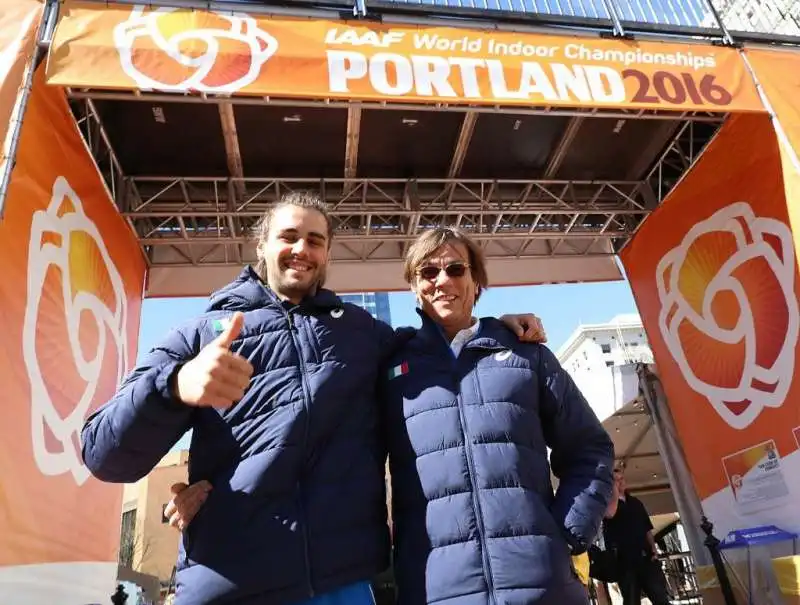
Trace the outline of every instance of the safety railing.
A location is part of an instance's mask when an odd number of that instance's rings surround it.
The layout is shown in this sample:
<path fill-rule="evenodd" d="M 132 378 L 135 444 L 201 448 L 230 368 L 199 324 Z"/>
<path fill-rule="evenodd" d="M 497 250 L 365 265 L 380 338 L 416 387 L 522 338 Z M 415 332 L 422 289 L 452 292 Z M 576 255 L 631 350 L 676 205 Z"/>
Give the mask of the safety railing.
<path fill-rule="evenodd" d="M 644 33 L 662 36 L 695 37 L 718 40 L 728 44 L 753 41 L 800 45 L 800 0 L 149 0 L 147 5 L 246 11 L 258 13 L 336 11 L 345 17 L 384 18 L 392 16 L 426 18 L 445 18 L 451 21 L 476 20 L 489 22 L 495 27 L 504 23 L 526 24 L 536 26 L 598 31 L 624 37 Z M 137 0 L 115 0 L 124 3 L 133 3 Z M 47 0 L 57 4 L 59 0 Z"/>

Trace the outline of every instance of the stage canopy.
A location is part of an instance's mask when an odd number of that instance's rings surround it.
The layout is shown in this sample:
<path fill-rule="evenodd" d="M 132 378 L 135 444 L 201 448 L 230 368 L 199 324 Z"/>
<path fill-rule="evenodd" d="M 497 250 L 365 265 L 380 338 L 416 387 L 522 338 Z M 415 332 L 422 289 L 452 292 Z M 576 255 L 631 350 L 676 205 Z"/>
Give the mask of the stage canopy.
<path fill-rule="evenodd" d="M 589 32 L 582 38 L 529 31 L 496 31 L 474 22 L 419 25 L 273 15 L 133 8 L 123 5 L 68 2 L 62 6 L 47 62 L 48 83 L 65 87 L 84 135 L 123 215 L 134 230 L 148 262 L 147 296 L 204 295 L 229 281 L 243 263 L 253 262 L 252 228 L 265 209 L 285 191 L 311 188 L 322 192 L 334 211 L 336 234 L 329 285 L 338 291 L 405 289 L 399 264 L 410 241 L 428 225 L 446 223 L 460 226 L 481 242 L 489 259 L 492 285 L 509 285 L 620 279 L 615 256 L 691 165 L 731 111 L 765 111 L 737 49 L 704 43 L 609 39 Z"/>

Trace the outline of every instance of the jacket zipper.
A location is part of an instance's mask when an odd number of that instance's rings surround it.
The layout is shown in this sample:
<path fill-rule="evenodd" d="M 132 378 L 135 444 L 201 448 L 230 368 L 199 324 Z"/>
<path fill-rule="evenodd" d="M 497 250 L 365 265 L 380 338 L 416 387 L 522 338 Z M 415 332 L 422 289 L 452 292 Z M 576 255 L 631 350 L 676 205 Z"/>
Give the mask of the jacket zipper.
<path fill-rule="evenodd" d="M 303 358 L 301 349 L 298 343 L 296 334 L 297 328 L 291 312 L 287 310 L 286 315 L 293 346 L 298 357 L 300 372 L 300 376 L 304 397 L 304 405 L 306 412 L 306 419 L 304 425 L 303 451 L 307 451 L 310 419 L 310 394 L 307 383 L 305 362 Z M 302 480 L 298 480 L 297 484 L 299 503 L 300 508 L 303 519 L 301 524 L 302 532 L 306 573 L 306 579 L 309 596 L 313 598 L 315 595 L 311 574 L 311 565 L 308 533 L 304 503 L 304 492 Z"/>
<path fill-rule="evenodd" d="M 480 502 L 477 491 L 476 482 L 476 475 L 471 442 L 468 435 L 466 416 L 464 409 L 464 405 L 459 386 L 457 401 L 464 439 L 464 444 L 468 468 L 473 509 L 475 515 L 484 568 L 484 577 L 486 582 L 489 595 L 489 603 L 493 604 L 496 602 L 493 585 L 490 559 L 488 553 L 486 542 L 485 529 Z M 454 366 L 456 361 L 454 358 Z"/>

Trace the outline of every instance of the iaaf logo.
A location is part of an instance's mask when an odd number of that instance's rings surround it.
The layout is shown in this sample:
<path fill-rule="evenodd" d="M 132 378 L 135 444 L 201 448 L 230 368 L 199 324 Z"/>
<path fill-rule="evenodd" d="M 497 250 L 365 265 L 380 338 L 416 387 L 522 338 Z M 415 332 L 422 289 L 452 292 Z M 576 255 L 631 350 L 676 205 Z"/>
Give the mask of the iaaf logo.
<path fill-rule="evenodd" d="M 787 225 L 775 219 L 756 217 L 749 203 L 739 202 L 724 208 L 694 226 L 679 245 L 668 252 L 658 264 L 656 278 L 661 307 L 658 324 L 664 341 L 690 387 L 706 398 L 724 421 L 735 429 L 744 429 L 754 422 L 765 407 L 778 408 L 784 403 L 793 379 L 795 352 L 800 324 L 797 299 L 794 292 L 795 261 L 792 232 Z"/>
<path fill-rule="evenodd" d="M 96 402 L 98 385 L 104 377 L 104 360 L 109 349 L 116 355 L 115 384 L 119 384 L 127 367 L 128 347 L 126 334 L 127 302 L 123 281 L 106 248 L 98 228 L 85 213 L 81 201 L 64 177 L 58 177 L 53 184 L 51 198 L 47 209 L 33 214 L 28 255 L 27 297 L 23 327 L 23 358 L 31 387 L 31 431 L 34 459 L 40 471 L 49 476 L 70 472 L 79 486 L 91 476 L 78 450 L 80 433 L 86 417 Z M 63 385 L 58 384 L 60 376 L 45 375 L 40 364 L 41 355 L 62 356 L 65 367 L 74 362 L 82 389 L 77 402 L 68 401 L 70 412 L 63 418 L 57 407 L 56 400 Z M 87 355 L 81 337 L 81 322 L 95 322 L 97 335 L 94 352 Z M 49 308 L 58 297 L 63 299 L 63 317 L 43 316 L 44 325 L 40 325 L 40 315 L 43 299 Z M 56 332 L 58 349 L 54 351 L 37 342 L 37 335 Z M 51 269 L 60 275 L 61 293 L 44 288 Z M 58 443 L 54 451 L 45 435 L 48 430 Z M 67 343 L 60 339 L 60 334 L 67 334 Z M 101 290 L 105 295 L 103 301 L 98 294 Z"/>
<path fill-rule="evenodd" d="M 114 40 L 124 72 L 143 90 L 177 91 L 192 91 L 227 94 L 236 92 L 257 80 L 264 64 L 278 50 L 278 42 L 274 37 L 260 29 L 255 19 L 244 13 L 198 12 L 172 8 L 150 8 L 136 5 L 127 20 L 114 27 Z"/>

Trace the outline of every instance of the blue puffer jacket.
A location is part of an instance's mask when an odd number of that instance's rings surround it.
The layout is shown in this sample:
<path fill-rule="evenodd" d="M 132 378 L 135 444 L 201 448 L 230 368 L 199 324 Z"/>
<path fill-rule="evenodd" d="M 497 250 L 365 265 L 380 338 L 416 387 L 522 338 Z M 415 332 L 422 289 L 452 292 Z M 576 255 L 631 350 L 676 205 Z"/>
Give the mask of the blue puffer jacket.
<path fill-rule="evenodd" d="M 95 476 L 108 482 L 133 482 L 146 475 L 188 429 L 194 429 L 190 452 L 189 481 L 210 480 L 214 489 L 184 534 L 179 554 L 177 603 L 181 605 L 228 603 L 262 605 L 291 603 L 372 577 L 388 566 L 389 541 L 385 501 L 384 447 L 381 443 L 376 392 L 380 360 L 390 354 L 394 336 L 392 330 L 357 306 L 342 303 L 331 291 L 321 290 L 298 306 L 283 303 L 247 268 L 237 280 L 213 296 L 207 313 L 179 328 L 145 357 L 109 403 L 88 419 L 82 433 L 84 461 Z M 177 368 L 218 335 L 221 321 L 237 310 L 245 314 L 244 328 L 231 349 L 249 360 L 256 370 L 244 398 L 227 411 L 187 406 L 172 399 L 166 384 Z"/>
<path fill-rule="evenodd" d="M 386 429 L 389 446 L 395 550 L 395 569 L 401 605 L 419 605 L 430 603 L 468 605 L 505 604 L 569 605 L 587 603 L 586 593 L 573 572 L 570 555 L 584 551 L 596 535 L 612 491 L 613 444 L 580 392 L 549 350 L 541 345 L 522 343 L 496 319 L 482 319 L 478 331 L 455 358 L 436 324 L 424 316 L 422 329 L 391 359 L 387 388 Z M 547 448 L 552 448 L 552 472 L 559 480 L 558 490 L 553 492 Z"/>

